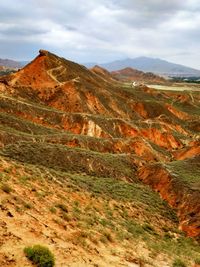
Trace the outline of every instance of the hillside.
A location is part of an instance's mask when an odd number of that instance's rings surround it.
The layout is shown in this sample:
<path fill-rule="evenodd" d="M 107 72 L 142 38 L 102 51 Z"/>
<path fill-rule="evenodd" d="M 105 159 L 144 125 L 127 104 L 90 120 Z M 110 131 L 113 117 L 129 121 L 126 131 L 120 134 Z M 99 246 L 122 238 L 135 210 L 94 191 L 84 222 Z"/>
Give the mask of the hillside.
<path fill-rule="evenodd" d="M 90 69 L 91 71 L 99 76 L 105 80 L 109 82 L 115 82 L 119 79 L 117 78 L 115 78 L 110 72 L 103 68 L 97 65 L 96 65 Z"/>
<path fill-rule="evenodd" d="M 130 81 L 135 81 L 140 83 L 157 84 L 166 84 L 167 82 L 167 80 L 161 77 L 150 72 L 148 72 L 146 73 L 132 68 L 128 68 L 128 67 L 121 70 L 113 71 L 111 73 L 113 77 L 121 81 L 125 81 L 123 82 Z"/>
<path fill-rule="evenodd" d="M 1 218 L 0 253 L 0 266 L 31 267 L 31 263 L 26 258 L 23 251 L 24 247 L 36 244 L 41 244 L 49 247 L 55 256 L 57 267 L 75 266 L 146 267 L 171 267 L 174 261 L 178 258 L 188 266 L 192 266 L 199 260 L 200 250 L 200 186 L 199 182 L 200 130 L 200 94 L 198 89 L 193 91 L 160 91 L 144 86 L 132 88 L 121 82 L 117 82 L 111 78 L 109 73 L 97 67 L 91 71 L 83 66 L 55 55 L 45 50 L 40 50 L 39 55 L 24 68 L 11 75 L 0 77 L 0 191 L 0 214 Z"/>
<path fill-rule="evenodd" d="M 198 70 L 185 66 L 178 64 L 172 63 L 162 59 L 145 57 L 138 57 L 133 59 L 129 58 L 115 61 L 99 65 L 109 71 L 115 71 L 129 67 L 145 72 L 151 72 L 159 75 L 170 76 L 188 77 L 195 76 L 200 76 L 200 70 Z"/>

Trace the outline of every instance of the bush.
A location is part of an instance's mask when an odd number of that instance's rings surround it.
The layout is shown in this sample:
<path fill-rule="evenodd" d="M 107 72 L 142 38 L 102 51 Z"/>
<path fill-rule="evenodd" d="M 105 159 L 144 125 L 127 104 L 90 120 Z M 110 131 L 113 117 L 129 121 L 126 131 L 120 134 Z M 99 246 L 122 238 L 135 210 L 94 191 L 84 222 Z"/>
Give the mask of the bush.
<path fill-rule="evenodd" d="M 24 203 L 24 207 L 28 209 L 31 209 L 32 207 L 33 206 L 29 203 Z"/>
<path fill-rule="evenodd" d="M 194 261 L 196 262 L 194 263 L 200 265 L 200 258 L 196 258 Z"/>
<path fill-rule="evenodd" d="M 31 247 L 25 247 L 24 252 L 27 258 L 30 260 L 39 267 L 52 267 L 55 265 L 55 261 L 54 256 L 50 250 L 46 247 L 39 245 L 35 245 Z"/>
<path fill-rule="evenodd" d="M 9 194 L 12 190 L 12 188 L 7 184 L 2 184 L 1 188 L 4 192 Z"/>
<path fill-rule="evenodd" d="M 59 203 L 55 206 L 59 208 L 64 212 L 68 212 L 68 208 L 66 207 L 67 206 L 61 203 Z"/>
<path fill-rule="evenodd" d="M 174 260 L 174 261 L 172 266 L 175 267 L 186 267 L 185 263 L 179 259 L 178 259 Z"/>

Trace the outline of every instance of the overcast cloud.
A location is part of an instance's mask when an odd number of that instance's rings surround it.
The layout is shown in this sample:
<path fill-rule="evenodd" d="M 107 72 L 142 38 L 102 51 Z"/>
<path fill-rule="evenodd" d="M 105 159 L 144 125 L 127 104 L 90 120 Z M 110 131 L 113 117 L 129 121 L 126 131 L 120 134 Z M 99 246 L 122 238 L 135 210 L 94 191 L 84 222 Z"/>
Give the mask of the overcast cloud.
<path fill-rule="evenodd" d="M 79 62 L 103 62 L 130 57 L 144 56 L 157 57 L 193 67 L 200 68 L 200 0 L 120 0 L 64 0 L 60 1 L 52 0 L 7 0 L 0 2 L 0 58 L 10 58 L 18 60 L 28 60 L 34 58 L 37 54 L 40 48 L 49 50 L 63 57 Z"/>

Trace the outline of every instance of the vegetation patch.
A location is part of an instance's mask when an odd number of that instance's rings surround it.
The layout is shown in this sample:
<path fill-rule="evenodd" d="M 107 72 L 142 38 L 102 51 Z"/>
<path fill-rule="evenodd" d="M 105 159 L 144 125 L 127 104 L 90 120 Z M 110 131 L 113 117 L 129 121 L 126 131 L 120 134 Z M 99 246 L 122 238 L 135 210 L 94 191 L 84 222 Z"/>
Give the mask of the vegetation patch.
<path fill-rule="evenodd" d="M 186 267 L 186 264 L 180 259 L 175 259 L 173 263 L 172 267 Z"/>
<path fill-rule="evenodd" d="M 174 161 L 168 164 L 167 165 L 167 166 L 172 173 L 179 177 L 179 180 L 183 181 L 186 184 L 193 188 L 200 190 L 200 156 L 198 156 L 193 158 L 180 161 Z"/>
<path fill-rule="evenodd" d="M 24 252 L 27 258 L 39 267 L 53 267 L 55 264 L 55 259 L 53 253 L 47 247 L 39 245 L 35 245 L 31 247 L 26 247 L 24 248 Z"/>
<path fill-rule="evenodd" d="M 12 189 L 8 184 L 5 183 L 1 185 L 1 190 L 8 194 L 11 193 Z"/>
<path fill-rule="evenodd" d="M 46 167 L 51 168 L 65 172 L 84 172 L 90 175 L 100 177 L 104 175 L 106 177 L 111 177 L 120 179 L 135 180 L 135 173 L 136 169 L 135 165 L 131 161 L 129 156 L 123 155 L 114 155 L 107 153 L 103 153 L 105 154 L 84 150 L 86 149 L 74 148 L 69 148 L 62 145 L 55 145 L 44 143 L 24 142 L 20 142 L 17 144 L 7 145 L 0 153 L 14 159 L 24 162 L 38 165 L 42 165 Z"/>

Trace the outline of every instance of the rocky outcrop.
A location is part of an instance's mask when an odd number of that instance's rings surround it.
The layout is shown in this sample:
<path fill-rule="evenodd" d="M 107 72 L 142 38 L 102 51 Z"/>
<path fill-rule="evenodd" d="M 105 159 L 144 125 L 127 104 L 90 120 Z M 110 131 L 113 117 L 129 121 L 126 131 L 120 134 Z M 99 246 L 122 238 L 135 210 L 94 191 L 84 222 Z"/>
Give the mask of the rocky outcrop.
<path fill-rule="evenodd" d="M 40 49 L 39 52 L 40 56 L 48 56 L 49 52 L 46 50 Z"/>

